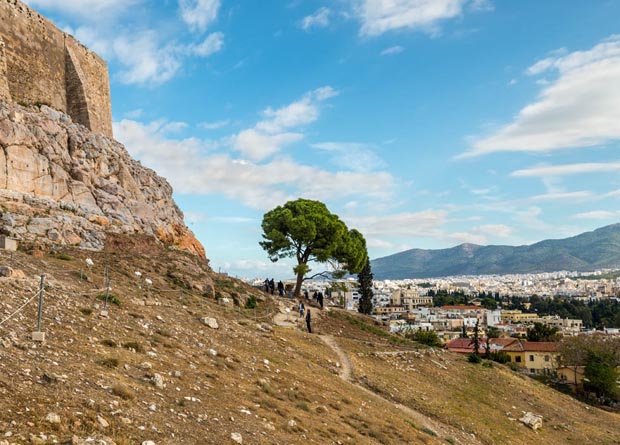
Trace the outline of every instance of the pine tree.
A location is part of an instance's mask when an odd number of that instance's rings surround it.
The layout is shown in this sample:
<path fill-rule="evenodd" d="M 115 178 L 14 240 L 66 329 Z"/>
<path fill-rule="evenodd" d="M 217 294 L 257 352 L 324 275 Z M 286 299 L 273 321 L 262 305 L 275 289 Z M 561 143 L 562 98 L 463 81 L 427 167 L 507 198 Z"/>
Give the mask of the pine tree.
<path fill-rule="evenodd" d="M 373 295 L 373 275 L 372 273 L 369 259 L 367 259 L 366 263 L 362 270 L 358 273 L 358 281 L 361 294 L 358 307 L 359 312 L 367 315 L 371 314 L 373 307 L 372 301 Z"/>

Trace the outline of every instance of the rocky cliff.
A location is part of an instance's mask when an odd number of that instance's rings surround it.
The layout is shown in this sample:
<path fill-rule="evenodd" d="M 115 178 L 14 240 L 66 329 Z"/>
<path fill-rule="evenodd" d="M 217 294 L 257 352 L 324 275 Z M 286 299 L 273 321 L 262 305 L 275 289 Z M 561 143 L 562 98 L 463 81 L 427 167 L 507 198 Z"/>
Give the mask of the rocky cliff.
<path fill-rule="evenodd" d="M 166 180 L 131 158 L 125 148 L 117 142 L 71 121 L 70 117 L 47 106 L 26 108 L 0 101 L 0 208 L 2 215 L 0 230 L 6 235 L 14 237 L 22 241 L 58 245 L 73 245 L 88 249 L 100 250 L 104 247 L 106 233 L 143 234 L 152 236 L 164 244 L 205 257 L 204 249 L 184 223 L 182 213 L 172 199 L 172 189 Z"/>

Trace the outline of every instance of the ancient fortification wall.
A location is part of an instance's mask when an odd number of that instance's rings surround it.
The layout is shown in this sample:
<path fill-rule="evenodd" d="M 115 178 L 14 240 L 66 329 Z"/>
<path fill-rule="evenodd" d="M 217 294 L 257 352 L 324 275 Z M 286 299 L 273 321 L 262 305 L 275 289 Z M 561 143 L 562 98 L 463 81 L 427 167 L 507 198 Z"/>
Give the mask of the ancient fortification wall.
<path fill-rule="evenodd" d="M 107 136 L 112 136 L 111 109 L 108 72 L 106 63 L 97 55 L 88 49 L 71 36 L 56 28 L 54 24 L 18 0 L 0 0 L 0 39 L 4 44 L 4 49 L 0 49 L 0 97 L 24 104 L 45 104 L 70 115 L 74 121 Z M 6 92 L 8 86 L 8 97 Z"/>

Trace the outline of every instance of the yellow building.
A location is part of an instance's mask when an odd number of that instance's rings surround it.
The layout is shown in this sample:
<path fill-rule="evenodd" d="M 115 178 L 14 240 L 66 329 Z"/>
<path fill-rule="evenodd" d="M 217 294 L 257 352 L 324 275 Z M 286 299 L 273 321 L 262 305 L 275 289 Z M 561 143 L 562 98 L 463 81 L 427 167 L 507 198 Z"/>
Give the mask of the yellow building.
<path fill-rule="evenodd" d="M 502 351 L 507 353 L 510 359 L 510 362 L 521 368 L 525 369 L 531 373 L 545 373 L 556 370 L 559 365 L 559 344 L 555 342 L 528 342 L 519 340 L 502 349 Z"/>
<path fill-rule="evenodd" d="M 532 322 L 539 317 L 537 313 L 524 313 L 519 310 L 501 310 L 501 318 L 503 323 L 511 323 L 515 324 Z"/>

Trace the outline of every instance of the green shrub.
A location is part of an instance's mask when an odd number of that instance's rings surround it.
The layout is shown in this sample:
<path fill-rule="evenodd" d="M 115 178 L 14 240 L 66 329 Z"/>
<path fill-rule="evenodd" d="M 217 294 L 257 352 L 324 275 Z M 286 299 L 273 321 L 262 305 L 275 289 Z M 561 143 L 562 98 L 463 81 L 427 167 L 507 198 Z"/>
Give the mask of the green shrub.
<path fill-rule="evenodd" d="M 246 302 L 245 307 L 247 309 L 255 309 L 257 306 L 257 301 L 256 297 L 252 295 L 253 296 L 250 296 Z"/>
<path fill-rule="evenodd" d="M 510 362 L 510 357 L 506 352 L 502 351 L 493 351 L 495 352 L 491 352 L 490 357 L 493 361 L 503 364 Z"/>
<path fill-rule="evenodd" d="M 109 294 L 108 297 L 108 302 L 120 307 L 121 305 L 120 299 L 115 295 L 113 294 Z M 96 297 L 101 301 L 105 301 L 106 297 L 106 295 L 104 294 L 100 294 Z"/>
<path fill-rule="evenodd" d="M 442 343 L 439 337 L 435 331 L 426 331 L 418 330 L 414 332 L 407 332 L 404 337 L 426 345 L 433 347 L 438 347 L 442 345 Z"/>
<path fill-rule="evenodd" d="M 475 364 L 480 364 L 482 361 L 482 359 L 480 355 L 475 353 L 471 353 L 467 356 L 469 362 Z"/>

